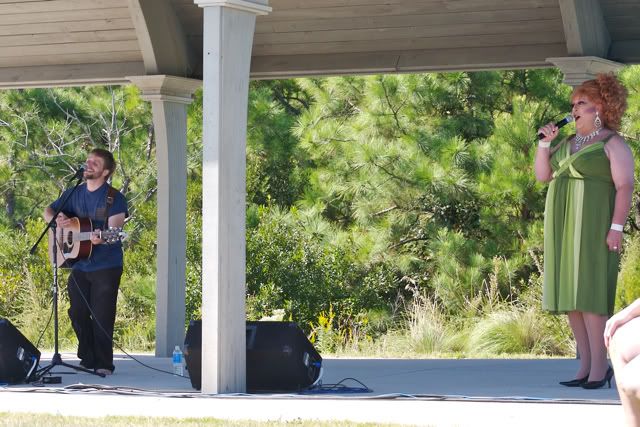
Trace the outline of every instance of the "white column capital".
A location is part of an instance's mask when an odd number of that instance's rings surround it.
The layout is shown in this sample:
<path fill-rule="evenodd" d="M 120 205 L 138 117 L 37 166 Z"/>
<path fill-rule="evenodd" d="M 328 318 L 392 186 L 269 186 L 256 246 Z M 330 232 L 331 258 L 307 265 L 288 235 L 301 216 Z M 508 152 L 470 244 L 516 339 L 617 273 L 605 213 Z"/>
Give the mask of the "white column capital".
<path fill-rule="evenodd" d="M 553 64 L 561 70 L 565 77 L 563 82 L 573 87 L 575 87 L 587 80 L 595 78 L 597 74 L 602 73 L 615 72 L 621 69 L 624 65 L 620 63 L 608 60 L 600 57 L 590 56 L 582 56 L 580 57 L 559 57 L 547 58 L 546 61 Z"/>
<path fill-rule="evenodd" d="M 272 10 L 272 8 L 268 6 L 268 0 L 194 0 L 194 3 L 203 8 L 217 6 L 222 7 L 226 7 L 240 10 L 253 13 L 256 15 L 268 15 Z"/>
<path fill-rule="evenodd" d="M 199 80 L 167 75 L 149 75 L 145 76 L 131 76 L 125 77 L 134 84 L 141 90 L 143 99 L 147 101 L 167 101 L 185 104 L 190 104 L 192 101 L 192 94 L 202 85 L 202 81 Z"/>

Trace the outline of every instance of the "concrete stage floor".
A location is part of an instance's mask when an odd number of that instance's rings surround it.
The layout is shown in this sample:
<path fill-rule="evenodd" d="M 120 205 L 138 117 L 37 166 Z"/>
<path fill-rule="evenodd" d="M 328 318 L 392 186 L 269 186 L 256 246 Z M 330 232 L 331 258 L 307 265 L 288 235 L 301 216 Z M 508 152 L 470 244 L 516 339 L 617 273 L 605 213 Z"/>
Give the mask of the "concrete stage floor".
<path fill-rule="evenodd" d="M 484 359 L 480 360 L 422 359 L 324 359 L 322 383 L 326 385 L 340 383 L 355 388 L 365 385 L 373 391 L 365 393 L 356 393 L 351 390 L 304 393 L 207 395 L 194 390 L 189 380 L 152 369 L 172 371 L 171 360 L 150 355 L 132 355 L 148 367 L 143 366 L 126 355 L 116 355 L 114 375 L 103 378 L 58 365 L 50 372 L 62 378 L 62 384 L 54 385 L 25 384 L 0 387 L 0 412 L 48 413 L 72 416 L 125 416 L 270 420 L 348 420 L 364 422 L 436 426 L 553 426 L 557 425 L 608 426 L 623 426 L 622 411 L 614 382 L 611 389 L 585 390 L 581 388 L 566 388 L 557 384 L 558 380 L 571 378 L 577 367 L 577 361 L 572 359 Z M 63 361 L 74 365 L 79 362 L 72 353 L 62 353 Z M 40 366 L 47 366 L 51 357 L 44 354 Z"/>

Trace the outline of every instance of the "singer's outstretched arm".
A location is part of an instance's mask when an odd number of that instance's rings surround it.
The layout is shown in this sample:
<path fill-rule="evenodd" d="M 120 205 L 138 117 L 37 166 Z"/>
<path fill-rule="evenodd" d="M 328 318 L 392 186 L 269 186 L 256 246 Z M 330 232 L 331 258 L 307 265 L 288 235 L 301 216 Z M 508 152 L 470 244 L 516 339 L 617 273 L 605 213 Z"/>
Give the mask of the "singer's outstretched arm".
<path fill-rule="evenodd" d="M 538 130 L 538 134 L 542 134 L 546 136 L 541 140 L 536 152 L 534 166 L 536 179 L 541 182 L 547 182 L 551 181 L 553 172 L 550 163 L 550 159 L 552 151 L 550 146 L 544 147 L 542 145 L 549 143 L 557 137 L 560 128 L 555 123 L 549 123 Z"/>

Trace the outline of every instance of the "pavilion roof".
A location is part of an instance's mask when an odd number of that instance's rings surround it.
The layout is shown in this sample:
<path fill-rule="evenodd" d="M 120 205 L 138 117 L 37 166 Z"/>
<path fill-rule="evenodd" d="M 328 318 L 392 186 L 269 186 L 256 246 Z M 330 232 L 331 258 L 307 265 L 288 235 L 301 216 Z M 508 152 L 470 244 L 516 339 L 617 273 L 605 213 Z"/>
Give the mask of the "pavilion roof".
<path fill-rule="evenodd" d="M 640 3 L 635 0 L 355 0 L 270 0 L 271 14 L 257 17 L 250 74 L 255 78 L 277 78 L 310 75 L 528 68 L 552 66 L 546 58 L 591 55 L 625 64 L 640 63 Z M 0 0 L 0 88 L 127 82 L 127 75 L 165 74 L 202 79 L 203 9 L 190 0 Z"/>

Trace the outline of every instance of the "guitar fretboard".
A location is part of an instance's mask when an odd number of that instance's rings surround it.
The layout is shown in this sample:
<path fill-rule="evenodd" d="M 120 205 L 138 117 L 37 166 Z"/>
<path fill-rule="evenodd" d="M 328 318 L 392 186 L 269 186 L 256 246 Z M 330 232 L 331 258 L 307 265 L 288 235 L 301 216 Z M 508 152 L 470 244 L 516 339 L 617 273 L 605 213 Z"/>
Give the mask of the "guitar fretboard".
<path fill-rule="evenodd" d="M 92 232 L 79 232 L 74 234 L 72 240 L 75 241 L 83 241 L 90 240 L 91 238 Z"/>
<path fill-rule="evenodd" d="M 123 232 L 113 231 L 110 230 L 106 231 L 102 231 L 98 232 L 98 237 L 102 238 L 105 240 L 116 238 L 120 239 L 123 238 L 124 234 Z M 81 232 L 73 233 L 71 240 L 75 242 L 79 241 L 83 241 L 90 240 L 93 233 L 94 232 L 89 231 L 85 232 Z"/>

